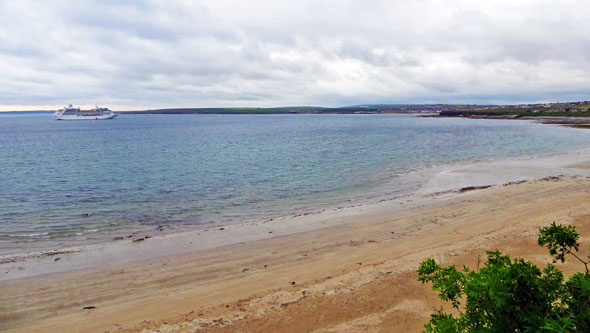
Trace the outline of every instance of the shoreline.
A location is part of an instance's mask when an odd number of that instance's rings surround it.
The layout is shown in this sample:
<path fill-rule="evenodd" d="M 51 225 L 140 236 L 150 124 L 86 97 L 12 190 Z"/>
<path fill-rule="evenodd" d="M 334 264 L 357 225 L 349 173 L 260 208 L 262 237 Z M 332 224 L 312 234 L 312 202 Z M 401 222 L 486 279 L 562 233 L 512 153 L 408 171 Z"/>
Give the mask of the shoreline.
<path fill-rule="evenodd" d="M 375 197 L 373 201 L 363 202 L 359 201 L 331 208 L 286 215 L 259 221 L 251 221 L 242 223 L 211 225 L 193 230 L 172 232 L 163 234 L 141 231 L 101 242 L 78 246 L 57 248 L 0 255 L 0 268 L 4 269 L 4 274 L 0 275 L 0 281 L 9 280 L 82 269 L 99 268 L 114 264 L 122 264 L 213 249 L 226 246 L 313 231 L 336 226 L 344 226 L 348 224 L 342 220 L 368 212 L 381 210 L 387 208 L 390 215 L 404 209 L 409 209 L 456 198 L 469 191 L 501 186 L 508 184 L 541 179 L 553 176 L 577 176 L 590 177 L 590 171 L 587 167 L 590 157 L 590 148 L 567 153 L 542 156 L 528 156 L 521 158 L 509 158 L 484 162 L 455 163 L 412 172 L 405 176 L 415 178 L 421 185 L 417 190 L 394 197 Z"/>
<path fill-rule="evenodd" d="M 497 247 L 519 256 L 534 251 L 532 259 L 542 263 L 550 260 L 543 249 L 532 245 L 538 227 L 554 221 L 562 223 L 580 223 L 583 247 L 590 239 L 589 179 L 584 177 L 548 177 L 544 179 L 436 195 L 398 210 L 392 210 L 391 205 L 361 209 L 335 218 L 334 224 L 320 229 L 233 244 L 205 250 L 68 271 L 0 281 L 0 329 L 8 331 L 41 330 L 52 332 L 77 331 L 175 332 L 182 331 L 322 331 L 417 331 L 427 319 L 432 309 L 442 304 L 430 287 L 417 284 L 415 272 L 419 262 L 430 256 L 443 263 L 472 264 L 484 250 Z"/>

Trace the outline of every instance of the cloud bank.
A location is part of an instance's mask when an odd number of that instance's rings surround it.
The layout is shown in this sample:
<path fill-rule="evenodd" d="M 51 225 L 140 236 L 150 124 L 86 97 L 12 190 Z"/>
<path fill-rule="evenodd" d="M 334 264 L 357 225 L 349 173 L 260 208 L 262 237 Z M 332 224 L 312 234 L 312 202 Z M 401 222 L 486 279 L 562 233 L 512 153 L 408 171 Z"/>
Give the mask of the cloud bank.
<path fill-rule="evenodd" d="M 543 0 L 485 1 L 466 0 L 364 1 L 342 0 L 254 1 L 54 1 L 0 0 L 0 105 L 20 105 L 101 104 L 126 108 L 305 105 L 338 106 L 365 103 L 506 103 L 590 99 L 590 2 L 583 0 L 547 1 Z"/>

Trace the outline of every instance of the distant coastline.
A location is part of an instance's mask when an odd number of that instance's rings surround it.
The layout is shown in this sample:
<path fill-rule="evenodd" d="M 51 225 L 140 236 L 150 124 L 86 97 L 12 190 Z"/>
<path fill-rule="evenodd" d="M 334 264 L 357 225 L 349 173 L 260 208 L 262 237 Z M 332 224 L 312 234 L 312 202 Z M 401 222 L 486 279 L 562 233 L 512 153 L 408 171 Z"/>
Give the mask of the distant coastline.
<path fill-rule="evenodd" d="M 305 106 L 285 107 L 263 108 L 247 108 L 243 107 L 227 108 L 171 108 L 136 111 L 122 111 L 121 114 L 366 114 L 397 113 L 410 114 L 408 113 L 429 114 L 437 114 L 442 111 L 449 110 L 459 111 L 460 110 L 470 110 L 479 106 L 469 105 L 447 105 L 443 104 L 421 105 L 395 105 L 386 104 L 382 105 L 366 105 L 335 107 L 323 107 Z"/>
<path fill-rule="evenodd" d="M 388 114 L 392 113 L 411 114 L 424 114 L 446 116 L 474 116 L 511 118 L 528 116 L 533 117 L 590 117 L 590 101 L 583 101 L 579 102 L 547 103 L 509 105 L 448 104 L 377 104 L 336 107 L 295 106 L 264 108 L 249 108 L 243 107 L 221 108 L 171 108 L 129 111 L 121 111 L 120 114 Z"/>
<path fill-rule="evenodd" d="M 124 111 L 113 110 L 119 114 L 411 114 L 434 115 L 444 117 L 498 118 L 502 119 L 523 118 L 537 119 L 547 117 L 590 118 L 590 101 L 543 103 L 508 105 L 463 104 L 372 104 L 335 107 L 301 106 L 267 107 L 245 107 L 207 108 L 199 107 L 177 108 L 170 108 Z M 55 112 L 55 110 L 35 110 L 31 111 L 2 111 L 0 114 L 46 114 Z"/>

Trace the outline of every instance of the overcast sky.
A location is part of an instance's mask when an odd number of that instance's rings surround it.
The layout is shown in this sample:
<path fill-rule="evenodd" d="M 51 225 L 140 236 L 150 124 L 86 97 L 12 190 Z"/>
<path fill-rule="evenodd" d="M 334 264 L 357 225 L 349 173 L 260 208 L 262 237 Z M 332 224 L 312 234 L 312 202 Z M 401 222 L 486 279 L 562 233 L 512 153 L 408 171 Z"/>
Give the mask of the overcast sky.
<path fill-rule="evenodd" d="M 0 109 L 41 108 L 71 103 L 80 105 L 97 104 L 119 109 L 174 107 L 265 106 L 305 105 L 332 106 L 375 103 L 509 103 L 547 101 L 590 100 L 590 1 L 476 0 L 373 0 L 352 1 L 340 0 L 248 1 L 244 0 L 180 1 L 118 1 L 0 0 Z"/>

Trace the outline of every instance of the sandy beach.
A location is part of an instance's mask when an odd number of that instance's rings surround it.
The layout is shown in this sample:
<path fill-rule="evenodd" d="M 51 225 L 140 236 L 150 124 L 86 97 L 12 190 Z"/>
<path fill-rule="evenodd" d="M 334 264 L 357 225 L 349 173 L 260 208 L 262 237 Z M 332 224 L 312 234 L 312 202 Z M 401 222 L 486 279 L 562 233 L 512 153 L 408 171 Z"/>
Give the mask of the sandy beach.
<path fill-rule="evenodd" d="M 158 332 L 231 331 L 387 331 L 418 332 L 432 312 L 442 304 L 428 285 L 419 285 L 415 271 L 420 261 L 432 257 L 445 264 L 477 265 L 477 257 L 485 255 L 485 250 L 498 248 L 509 254 L 529 258 L 541 264 L 549 260 L 545 250 L 536 245 L 537 229 L 554 221 L 576 225 L 581 232 L 583 249 L 587 248 L 590 232 L 590 209 L 587 205 L 590 195 L 590 153 L 578 152 L 570 155 L 506 161 L 492 161 L 463 165 L 437 167 L 415 176 L 424 178 L 423 186 L 415 193 L 370 204 L 354 205 L 320 213 L 311 213 L 271 220 L 161 236 L 149 235 L 78 248 L 56 250 L 52 252 L 16 254 L 0 258 L 0 331 L 87 332 L 151 331 Z M 577 267 L 560 265 L 568 273 Z"/>

